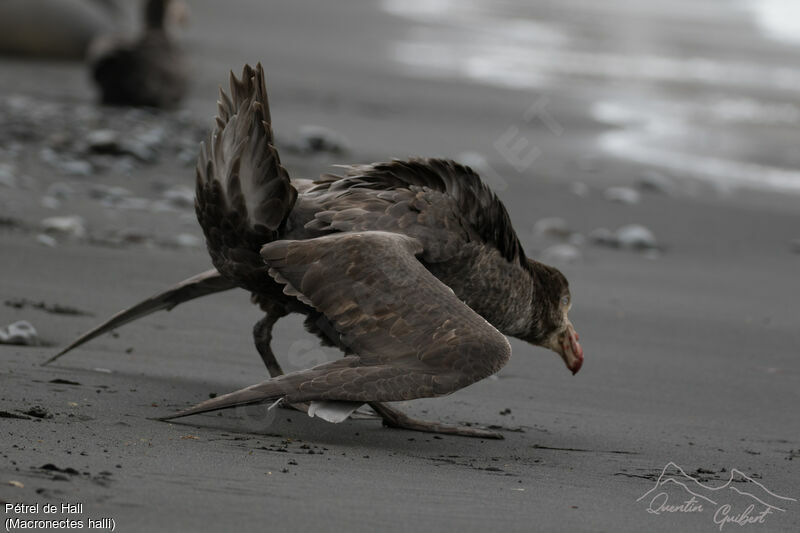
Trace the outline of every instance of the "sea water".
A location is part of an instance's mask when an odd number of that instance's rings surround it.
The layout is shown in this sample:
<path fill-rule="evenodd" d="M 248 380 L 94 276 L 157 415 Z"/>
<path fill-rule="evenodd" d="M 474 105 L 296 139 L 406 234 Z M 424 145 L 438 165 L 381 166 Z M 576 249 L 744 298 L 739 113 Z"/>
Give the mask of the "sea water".
<path fill-rule="evenodd" d="M 800 0 L 656 0 L 645 2 L 625 0 L 558 0 L 529 2 L 520 0 L 382 0 L 383 10 L 411 22 L 405 35 L 391 44 L 391 58 L 411 75 L 461 79 L 513 89 L 539 91 L 587 103 L 587 114 L 608 128 L 595 139 L 597 148 L 609 155 L 665 170 L 675 175 L 711 181 L 722 187 L 752 187 L 800 193 Z"/>

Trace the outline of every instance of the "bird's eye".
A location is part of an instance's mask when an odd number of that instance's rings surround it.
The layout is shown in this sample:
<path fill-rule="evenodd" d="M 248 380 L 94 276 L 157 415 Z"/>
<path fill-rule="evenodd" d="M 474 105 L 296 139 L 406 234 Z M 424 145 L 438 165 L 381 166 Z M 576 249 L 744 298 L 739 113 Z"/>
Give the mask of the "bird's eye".
<path fill-rule="evenodd" d="M 568 296 L 564 296 L 561 300 L 561 304 L 566 307 L 567 306 L 569 306 L 570 302 L 570 297 Z"/>

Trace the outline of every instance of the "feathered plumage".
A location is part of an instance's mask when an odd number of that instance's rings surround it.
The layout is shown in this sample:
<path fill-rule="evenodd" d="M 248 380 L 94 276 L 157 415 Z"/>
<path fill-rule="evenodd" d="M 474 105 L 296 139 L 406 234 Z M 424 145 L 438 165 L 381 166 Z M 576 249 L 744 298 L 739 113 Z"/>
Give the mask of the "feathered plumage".
<path fill-rule="evenodd" d="M 323 412 L 338 422 L 360 402 L 369 403 L 390 425 L 482 437 L 497 436 L 479 430 L 415 421 L 381 403 L 448 394 L 497 372 L 511 356 L 505 333 L 557 351 L 573 374 L 582 366 L 583 352 L 567 315 L 570 305 L 567 280 L 557 270 L 527 258 L 503 204 L 470 168 L 442 159 L 416 159 L 345 167 L 344 176 L 324 175 L 318 181 L 290 180 L 274 146 L 262 67 L 245 67 L 240 80 L 231 74 L 231 97 L 221 92 L 215 128 L 198 161 L 196 210 L 214 264 L 224 282 L 248 289 L 267 315 L 255 328 L 256 345 L 274 379 L 206 401 L 171 418 L 247 404 L 280 400 L 295 404 L 311 402 L 310 413 Z M 306 326 L 326 343 L 338 346 L 346 353 L 343 359 L 283 375 L 269 347 L 272 327 L 278 318 L 294 311 L 307 315 Z M 223 290 L 227 285 L 204 279 L 205 288 Z"/>

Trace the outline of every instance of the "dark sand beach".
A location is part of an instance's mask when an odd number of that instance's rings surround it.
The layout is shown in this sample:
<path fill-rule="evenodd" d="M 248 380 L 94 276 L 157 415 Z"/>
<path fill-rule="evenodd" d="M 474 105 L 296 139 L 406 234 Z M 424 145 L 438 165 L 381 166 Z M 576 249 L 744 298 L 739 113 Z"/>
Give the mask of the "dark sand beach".
<path fill-rule="evenodd" d="M 636 8 L 617 2 L 487 6 L 424 8 L 387 2 L 287 3 L 238 2 L 231 7 L 210 1 L 192 1 L 190 23 L 176 33 L 193 67 L 190 94 L 179 110 L 163 113 L 100 108 L 84 64 L 0 57 L 0 327 L 25 319 L 36 327 L 41 346 L 0 346 L 0 493 L 6 520 L 14 518 L 113 518 L 120 531 L 329 531 L 797 531 L 800 527 L 800 186 L 796 146 L 800 140 L 800 47 L 764 32 L 757 14 L 738 4 L 712 1 Z M 278 149 L 291 176 L 303 178 L 337 170 L 330 165 L 429 155 L 461 159 L 483 174 L 504 201 L 528 256 L 556 264 L 571 282 L 574 322 L 587 355 L 582 371 L 572 377 L 555 354 L 512 339 L 513 359 L 498 374 L 445 398 L 407 402 L 401 408 L 422 418 L 497 428 L 505 440 L 480 440 L 388 429 L 375 419 L 330 424 L 291 410 L 246 407 L 164 423 L 153 419 L 268 377 L 252 343 L 251 326 L 262 316 L 244 291 L 233 290 L 153 315 L 90 342 L 49 367 L 38 366 L 69 341 L 117 311 L 211 266 L 191 204 L 197 143 L 212 124 L 218 86 L 227 84 L 227 71 L 259 60 L 265 67 Z M 304 331 L 298 316 L 279 321 L 272 346 L 287 371 L 340 357 Z M 122 155 L 91 153 L 91 133 L 109 129 L 137 142 Z M 304 151 L 301 145 L 308 124 L 334 131 L 342 153 Z M 23 514 L 5 509 L 5 504 L 83 503 L 82 514 Z M 602 244 L 623 226 L 636 224 L 648 231 L 629 247 Z M 753 523 L 718 522 L 752 506 Z M 675 507 L 695 498 L 700 505 L 661 511 L 660 493 Z M 60 227 L 46 232 L 43 219 L 74 216 Z M 476 20 L 486 20 L 485 31 L 469 32 Z"/>

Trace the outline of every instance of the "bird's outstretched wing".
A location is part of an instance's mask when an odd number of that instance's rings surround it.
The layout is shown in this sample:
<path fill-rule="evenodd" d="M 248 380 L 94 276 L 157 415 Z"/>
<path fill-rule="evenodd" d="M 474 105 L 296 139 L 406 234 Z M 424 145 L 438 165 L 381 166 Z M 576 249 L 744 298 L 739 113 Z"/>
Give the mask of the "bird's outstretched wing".
<path fill-rule="evenodd" d="M 200 297 L 234 288 L 236 285 L 222 277 L 216 269 L 212 269 L 191 277 L 176 284 L 168 289 L 150 297 L 134 306 L 119 312 L 103 323 L 82 335 L 65 348 L 42 364 L 42 366 L 48 365 L 73 349 L 102 334 L 145 316 L 160 310 L 170 310 L 181 303 Z"/>
<path fill-rule="evenodd" d="M 504 365 L 510 356 L 510 345 L 502 334 L 455 296 L 451 289 L 434 277 L 414 256 L 423 250 L 418 240 L 404 235 L 382 232 L 337 233 L 304 241 L 277 241 L 263 246 L 261 253 L 273 278 L 284 286 L 284 291 L 319 310 L 340 334 L 342 343 L 354 353 L 336 361 L 292 373 L 210 400 L 166 418 L 173 418 L 240 405 L 273 401 L 282 398 L 291 403 L 309 401 L 397 401 L 448 394 L 495 373 Z"/>

